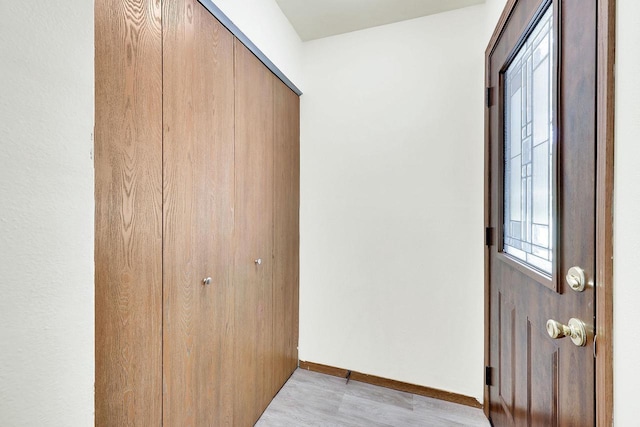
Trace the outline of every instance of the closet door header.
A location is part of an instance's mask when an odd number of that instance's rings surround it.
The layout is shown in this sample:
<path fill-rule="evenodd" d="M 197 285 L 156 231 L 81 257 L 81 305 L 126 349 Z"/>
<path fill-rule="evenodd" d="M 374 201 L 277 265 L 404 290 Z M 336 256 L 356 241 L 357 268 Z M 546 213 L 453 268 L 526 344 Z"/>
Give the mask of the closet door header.
<path fill-rule="evenodd" d="M 277 77 L 295 93 L 299 96 L 302 95 L 302 91 L 296 87 L 294 83 L 288 79 L 280 69 L 254 44 L 211 0 L 197 0 L 246 47 Z"/>

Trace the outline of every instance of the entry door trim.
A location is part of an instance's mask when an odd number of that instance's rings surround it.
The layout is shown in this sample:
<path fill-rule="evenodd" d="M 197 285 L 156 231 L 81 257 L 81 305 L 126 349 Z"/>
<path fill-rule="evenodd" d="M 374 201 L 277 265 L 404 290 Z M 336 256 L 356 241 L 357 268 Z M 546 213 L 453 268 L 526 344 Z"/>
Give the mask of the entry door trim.
<path fill-rule="evenodd" d="M 596 268 L 595 273 L 596 285 L 596 312 L 597 356 L 595 360 L 596 425 L 600 427 L 611 426 L 613 421 L 613 303 L 613 184 L 614 169 L 615 79 L 614 73 L 615 61 L 616 0 L 597 0 L 597 89 L 596 112 L 597 116 L 596 143 L 597 147 L 596 162 Z M 491 188 L 490 173 L 491 164 L 489 115 L 490 105 L 485 107 L 485 186 L 484 207 L 485 227 L 490 227 L 491 201 L 490 192 Z M 489 59 L 518 0 L 508 0 L 485 52 L 485 87 L 490 88 L 490 79 Z M 490 335 L 490 247 L 485 245 L 485 303 L 485 364 L 489 367 Z M 489 386 L 485 386 L 484 397 L 484 414 L 489 417 Z"/>
<path fill-rule="evenodd" d="M 616 0 L 598 0 L 597 69 L 597 123 L 596 136 L 597 150 L 596 165 L 597 169 L 596 186 L 596 329 L 597 336 L 596 381 L 596 418 L 598 426 L 611 426 L 613 422 L 613 286 L 613 207 L 614 181 L 614 136 L 615 114 L 615 64 Z"/>

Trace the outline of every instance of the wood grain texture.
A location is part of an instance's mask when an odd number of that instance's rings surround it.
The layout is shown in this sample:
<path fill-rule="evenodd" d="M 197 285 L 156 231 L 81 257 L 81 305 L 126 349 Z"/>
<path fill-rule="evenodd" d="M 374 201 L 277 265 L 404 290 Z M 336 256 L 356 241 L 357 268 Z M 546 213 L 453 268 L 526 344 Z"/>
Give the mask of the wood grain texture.
<path fill-rule="evenodd" d="M 274 241 L 273 294 L 275 371 L 273 388 L 277 390 L 283 385 L 297 367 L 298 359 L 298 325 L 299 273 L 299 201 L 300 197 L 299 156 L 299 97 L 278 79 L 273 79 L 274 85 Z"/>
<path fill-rule="evenodd" d="M 164 425 L 175 426 L 233 425 L 233 402 L 230 390 L 233 384 L 234 364 L 233 339 L 234 327 L 233 316 L 234 294 L 231 282 L 234 191 L 234 103 L 233 36 L 195 0 L 176 0 L 163 3 L 164 41 L 163 61 L 164 131 L 164 249 L 163 253 L 164 313 L 163 345 L 164 399 Z M 202 284 L 205 277 L 212 277 L 211 285 Z"/>
<path fill-rule="evenodd" d="M 403 382 L 372 375 L 351 371 L 350 380 L 366 383 L 391 389 L 405 392 L 472 407 L 477 408 L 482 408 L 482 404 L 475 399 L 475 398 L 437 389 Z M 299 368 L 303 370 L 308 370 L 325 374 L 342 378 L 346 378 L 349 371 L 346 369 L 305 361 L 299 361 Z"/>
<path fill-rule="evenodd" d="M 596 323 L 597 345 L 596 372 L 596 421 L 598 427 L 609 427 L 613 425 L 613 408 L 614 402 L 613 377 L 613 234 L 614 137 L 615 117 L 615 64 L 616 0 L 599 0 L 598 5 L 598 51 L 597 126 L 596 221 Z"/>
<path fill-rule="evenodd" d="M 298 294 L 299 126 L 299 99 L 194 0 L 150 1 L 98 1 L 96 7 L 96 425 L 253 425 L 297 364 Z M 201 284 L 205 276 L 213 278 L 210 286 Z M 274 159 L 274 141 L 277 137 L 278 159 Z"/>
<path fill-rule="evenodd" d="M 239 426 L 253 425 L 276 393 L 274 376 L 275 360 L 273 329 L 273 145 L 274 128 L 273 76 L 255 56 L 236 39 L 235 44 L 235 195 L 234 261 L 233 284 L 235 291 L 235 396 L 236 408 L 234 422 Z"/>
<path fill-rule="evenodd" d="M 161 13 L 159 1 L 111 0 L 97 0 L 95 6 L 95 308 L 95 425 L 141 425 L 158 426 L 162 424 L 162 356 L 161 352 L 162 326 L 162 110 L 162 67 Z"/>

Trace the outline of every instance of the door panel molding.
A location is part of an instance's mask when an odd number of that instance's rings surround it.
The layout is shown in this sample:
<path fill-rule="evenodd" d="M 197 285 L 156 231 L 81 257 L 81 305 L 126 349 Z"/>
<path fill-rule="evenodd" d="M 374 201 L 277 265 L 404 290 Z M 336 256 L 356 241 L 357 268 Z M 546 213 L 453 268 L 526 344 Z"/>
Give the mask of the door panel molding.
<path fill-rule="evenodd" d="M 513 415 L 515 408 L 515 362 L 514 357 L 515 353 L 514 349 L 516 338 L 516 310 L 513 303 L 504 301 L 503 293 L 499 293 L 498 303 L 499 305 L 499 311 L 498 334 L 506 339 L 500 339 L 498 360 L 499 358 L 499 372 L 501 373 L 506 370 L 510 371 L 509 380 L 503 380 L 505 376 L 498 374 L 498 385 L 499 389 L 498 394 L 501 400 L 501 404 L 505 412 L 513 422 Z M 510 344 L 508 349 L 504 349 L 504 343 Z"/>
<path fill-rule="evenodd" d="M 549 341 L 546 332 L 537 327 L 527 318 L 527 356 L 529 395 L 533 397 L 527 403 L 527 417 L 528 425 L 541 426 L 546 426 L 550 427 L 559 425 L 558 415 L 558 409 L 555 403 L 559 394 L 558 383 L 560 350 L 556 344 Z M 549 363 L 547 364 L 548 370 L 541 375 L 533 376 L 532 371 L 533 361 L 536 359 Z M 551 389 L 552 393 L 549 396 L 542 393 L 535 394 L 535 388 L 546 389 Z M 545 419 L 545 409 L 551 412 L 551 416 Z M 544 399 L 535 399 L 536 396 L 542 396 Z"/>

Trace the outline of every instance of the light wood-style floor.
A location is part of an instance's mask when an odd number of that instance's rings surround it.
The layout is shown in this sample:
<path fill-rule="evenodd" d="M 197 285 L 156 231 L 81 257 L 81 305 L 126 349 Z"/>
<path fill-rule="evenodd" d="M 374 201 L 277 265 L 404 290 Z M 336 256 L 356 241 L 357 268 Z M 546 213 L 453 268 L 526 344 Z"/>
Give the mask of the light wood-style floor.
<path fill-rule="evenodd" d="M 279 392 L 256 424 L 256 427 L 338 427 L 370 427 L 453 426 L 485 427 L 490 425 L 483 414 L 482 410 L 452 403 L 353 381 L 347 384 L 345 379 L 339 378 L 305 370 L 298 369 Z"/>

